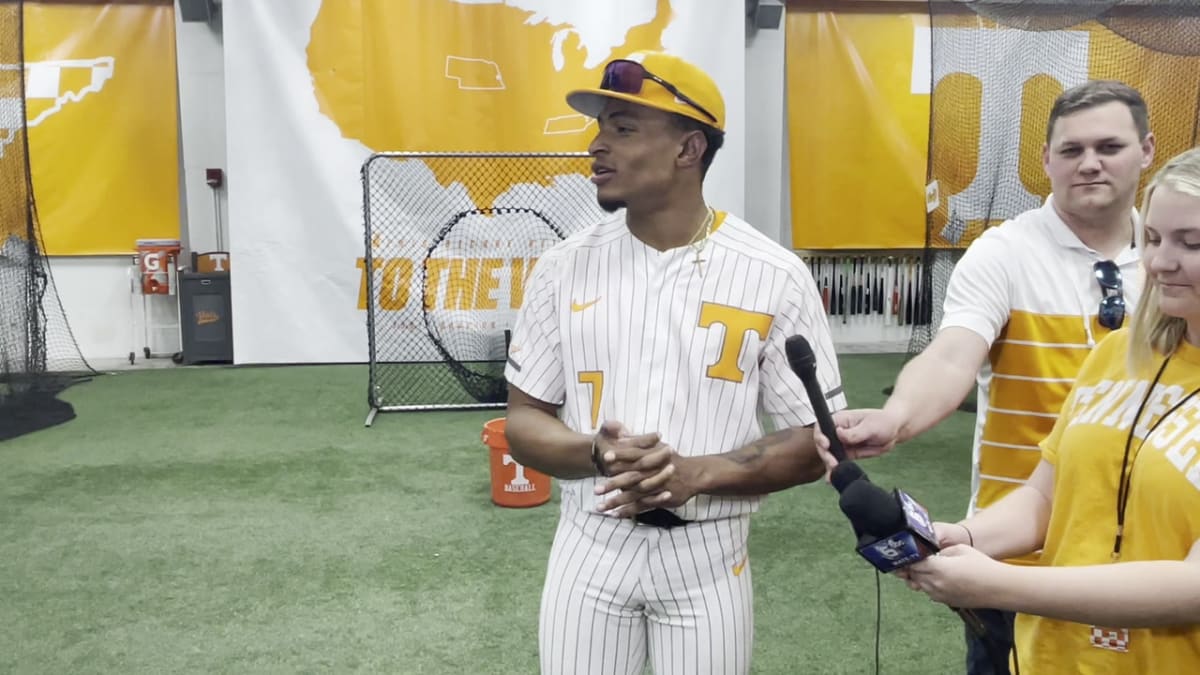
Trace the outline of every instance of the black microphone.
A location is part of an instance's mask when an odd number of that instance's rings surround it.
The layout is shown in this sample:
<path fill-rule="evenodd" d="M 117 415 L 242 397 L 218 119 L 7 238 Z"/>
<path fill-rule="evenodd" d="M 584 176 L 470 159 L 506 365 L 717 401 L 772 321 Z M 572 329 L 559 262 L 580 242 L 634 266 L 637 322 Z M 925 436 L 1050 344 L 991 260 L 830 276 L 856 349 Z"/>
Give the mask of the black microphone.
<path fill-rule="evenodd" d="M 785 340 L 785 352 L 791 370 L 798 376 L 804 387 L 819 428 L 830 442 L 829 452 L 838 462 L 838 466 L 831 472 L 830 481 L 840 494 L 851 483 L 861 478 L 865 478 L 865 473 L 853 462 L 848 460 L 837 432 L 835 423 L 826 403 L 825 394 L 817 380 L 815 355 L 807 339 L 800 335 L 792 335 Z"/>
<path fill-rule="evenodd" d="M 840 495 L 839 506 L 851 523 L 858 538 L 857 552 L 881 572 L 890 573 L 921 560 L 938 551 L 937 539 L 927 510 L 908 494 L 898 489 L 890 494 L 864 477 L 847 485 Z"/>
<path fill-rule="evenodd" d="M 891 494 L 870 482 L 865 472 L 854 462 L 847 459 L 824 395 L 816 377 L 815 354 L 804 336 L 794 335 L 785 340 L 785 352 L 790 368 L 799 378 L 804 386 L 819 427 L 830 442 L 830 452 L 838 461 L 837 467 L 831 472 L 830 481 L 840 494 L 838 505 L 850 521 L 857 539 L 857 551 L 877 569 L 885 573 L 895 571 L 938 552 L 937 538 L 927 510 L 908 494 L 898 489 Z M 951 608 L 960 616 L 970 631 L 983 638 L 986 632 L 980 619 L 970 610 Z"/>
<path fill-rule="evenodd" d="M 830 477 L 830 481 L 833 486 L 839 493 L 843 493 L 849 485 L 856 481 L 861 480 L 869 482 L 869 479 L 863 469 L 853 461 L 847 460 L 838 464 L 831 473 Z"/>

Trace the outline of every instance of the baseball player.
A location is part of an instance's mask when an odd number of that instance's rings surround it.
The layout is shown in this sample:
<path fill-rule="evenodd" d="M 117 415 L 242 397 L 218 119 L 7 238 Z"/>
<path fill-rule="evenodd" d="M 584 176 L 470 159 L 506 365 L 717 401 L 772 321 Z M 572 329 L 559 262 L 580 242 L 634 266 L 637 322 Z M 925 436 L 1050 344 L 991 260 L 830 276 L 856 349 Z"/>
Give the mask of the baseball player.
<path fill-rule="evenodd" d="M 702 180 L 723 139 L 725 108 L 719 89 L 706 73 L 682 59 L 656 51 L 609 62 L 599 88 L 571 92 L 566 99 L 575 110 L 598 119 L 598 133 L 590 146 L 598 201 L 613 216 L 546 252 L 537 263 L 515 326 L 505 373 L 510 385 L 506 431 L 512 454 L 519 462 L 560 478 L 562 512 L 549 559 L 540 613 L 539 646 L 542 673 L 641 673 L 648 662 L 656 673 L 747 673 L 753 645 L 751 578 L 747 542 L 749 519 L 767 493 L 821 478 L 825 470 L 808 427 L 814 422 L 802 384 L 787 366 L 783 342 L 794 333 L 807 337 L 817 355 L 819 379 L 831 410 L 845 407 L 835 354 L 815 282 L 800 259 L 734 216 L 705 205 Z M 778 431 L 764 437 L 758 412 L 768 416 Z"/>

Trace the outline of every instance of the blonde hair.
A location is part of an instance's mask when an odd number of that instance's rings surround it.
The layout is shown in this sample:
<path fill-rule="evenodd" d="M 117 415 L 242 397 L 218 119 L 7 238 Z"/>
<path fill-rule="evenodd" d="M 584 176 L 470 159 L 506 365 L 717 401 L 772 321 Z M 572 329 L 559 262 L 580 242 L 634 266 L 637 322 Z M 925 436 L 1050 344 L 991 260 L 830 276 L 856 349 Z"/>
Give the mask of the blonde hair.
<path fill-rule="evenodd" d="M 1160 292 L 1149 270 L 1144 270 L 1144 283 L 1130 327 L 1128 364 L 1132 372 L 1138 372 L 1153 361 L 1155 353 L 1165 356 L 1171 355 L 1183 339 L 1187 330 L 1186 319 L 1165 315 L 1160 308 Z M 1174 157 L 1161 168 L 1146 187 L 1140 214 L 1143 222 L 1148 214 L 1152 196 L 1159 188 L 1167 189 L 1200 199 L 1200 148 L 1193 148 Z M 1144 225 L 1137 227 L 1137 238 L 1144 254 L 1145 238 Z"/>

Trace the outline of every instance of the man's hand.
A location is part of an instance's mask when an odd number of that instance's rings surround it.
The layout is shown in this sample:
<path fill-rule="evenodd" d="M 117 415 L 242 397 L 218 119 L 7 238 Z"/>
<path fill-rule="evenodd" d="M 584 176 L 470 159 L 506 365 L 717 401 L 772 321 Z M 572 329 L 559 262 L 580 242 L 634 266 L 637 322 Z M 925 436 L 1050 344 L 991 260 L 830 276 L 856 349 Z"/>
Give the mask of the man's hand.
<path fill-rule="evenodd" d="M 614 476 L 605 484 L 596 487 L 596 495 L 607 495 L 620 489 L 620 494 L 612 495 L 598 507 L 598 511 L 622 517 L 633 517 L 644 511 L 656 508 L 675 508 L 684 504 L 698 493 L 697 466 L 694 458 L 683 457 L 667 446 L 662 446 L 669 451 L 666 466 L 649 477 L 645 471 L 634 470 Z M 645 457 L 648 461 L 660 451 L 656 450 Z"/>
<path fill-rule="evenodd" d="M 849 459 L 858 459 L 872 457 L 884 454 L 893 448 L 897 442 L 902 421 L 895 418 L 890 411 L 878 409 L 840 410 L 832 415 L 839 438 Z M 815 443 L 825 462 L 832 467 L 836 462 L 829 453 L 830 441 L 816 425 L 813 429 Z"/>
<path fill-rule="evenodd" d="M 658 432 L 631 436 L 628 431 L 619 421 L 604 421 L 595 437 L 595 454 L 600 458 L 599 462 L 606 477 L 633 470 L 637 467 L 644 468 L 650 466 L 643 460 L 648 451 L 662 449 Z"/>
<path fill-rule="evenodd" d="M 619 490 L 620 494 L 615 495 L 600 505 L 597 510 L 602 513 L 618 510 L 613 514 L 623 517 L 631 517 L 648 508 L 655 508 L 657 504 L 643 508 L 637 508 L 630 506 L 642 496 L 657 495 L 660 500 L 668 500 L 672 495 L 663 493 L 669 479 L 676 472 L 673 460 L 679 457 L 670 447 L 662 444 L 659 433 L 632 435 L 619 422 L 605 421 L 596 435 L 596 451 L 604 474 L 609 480 L 596 488 L 596 495 L 603 495 Z"/>

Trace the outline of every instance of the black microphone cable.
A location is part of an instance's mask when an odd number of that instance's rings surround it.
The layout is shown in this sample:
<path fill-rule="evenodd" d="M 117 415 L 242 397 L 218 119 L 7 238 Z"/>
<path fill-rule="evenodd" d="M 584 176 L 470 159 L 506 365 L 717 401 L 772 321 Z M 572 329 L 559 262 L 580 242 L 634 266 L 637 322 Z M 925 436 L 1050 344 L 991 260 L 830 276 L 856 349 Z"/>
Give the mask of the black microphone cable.
<path fill-rule="evenodd" d="M 841 493 L 839 506 L 853 527 L 854 533 L 860 544 L 904 530 L 906 526 L 906 518 L 903 510 L 895 497 L 871 482 L 863 470 L 852 462 L 839 465 L 835 471 L 846 484 L 835 484 Z M 1008 673 L 1007 654 L 1001 647 L 994 636 L 989 634 L 976 613 L 969 609 L 947 606 L 960 617 L 967 629 L 981 641 L 995 672 Z M 934 555 L 940 550 L 935 543 L 931 542 Z M 1019 675 L 1019 670 L 1014 663 L 1013 675 Z"/>
<path fill-rule="evenodd" d="M 1007 673 L 1008 664 L 1005 660 L 1005 656 L 994 636 L 988 634 L 977 616 L 969 610 L 962 610 L 958 608 L 949 607 L 962 618 L 968 629 L 983 643 L 995 673 Z M 875 568 L 876 609 L 874 643 L 874 650 L 875 674 L 879 675 L 881 658 L 880 653 L 882 619 L 881 572 Z M 1020 675 L 1016 649 L 1015 644 L 1011 652 L 1013 668 L 1010 675 Z"/>
<path fill-rule="evenodd" d="M 874 644 L 875 671 L 876 675 L 880 674 L 880 655 L 882 612 L 881 585 L 881 572 L 875 568 L 876 609 L 875 637 Z"/>

